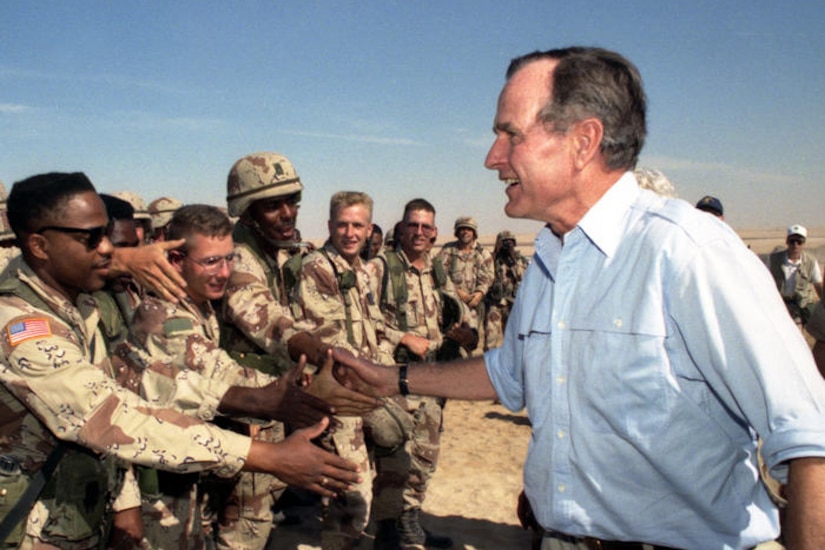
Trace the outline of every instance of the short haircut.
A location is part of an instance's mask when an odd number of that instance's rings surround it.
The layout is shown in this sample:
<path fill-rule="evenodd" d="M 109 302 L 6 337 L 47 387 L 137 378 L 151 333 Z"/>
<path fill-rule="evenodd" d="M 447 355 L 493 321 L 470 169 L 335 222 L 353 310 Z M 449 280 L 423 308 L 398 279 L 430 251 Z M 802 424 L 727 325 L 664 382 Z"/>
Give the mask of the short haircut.
<path fill-rule="evenodd" d="M 558 132 L 565 132 L 571 124 L 589 117 L 595 117 L 602 122 L 604 133 L 600 149 L 608 168 L 629 170 L 635 167 L 646 137 L 646 99 L 639 71 L 631 62 L 616 52 L 594 47 L 571 47 L 544 51 L 538 51 L 513 59 L 507 71 L 508 80 L 524 66 L 536 60 L 547 59 L 559 60 L 557 65 L 548 81 L 551 91 L 550 101 L 540 110 L 539 118 Z"/>
<path fill-rule="evenodd" d="M 70 173 L 53 172 L 33 176 L 17 182 L 13 186 L 7 201 L 7 212 L 9 223 L 18 239 L 25 233 L 31 233 L 40 227 L 60 217 L 69 199 L 81 193 L 88 192 L 96 193 L 94 186 L 85 174 L 80 172 Z"/>
<path fill-rule="evenodd" d="M 367 194 L 363 192 L 351 191 L 341 191 L 336 193 L 331 197 L 329 213 L 329 219 L 332 220 L 340 209 L 356 205 L 363 205 L 367 208 L 370 220 L 372 219 L 373 207 L 373 199 Z"/>
<path fill-rule="evenodd" d="M 210 237 L 224 237 L 232 233 L 232 226 L 227 214 L 215 206 L 202 204 L 193 204 L 181 207 L 174 214 L 168 225 L 167 240 L 188 239 L 195 234 Z"/>
<path fill-rule="evenodd" d="M 103 201 L 107 211 L 108 216 L 110 220 L 134 220 L 134 207 L 129 202 L 114 196 L 106 194 L 100 194 L 99 196 Z"/>
<path fill-rule="evenodd" d="M 377 234 L 383 237 L 383 230 L 380 225 L 374 223 L 373 226 L 373 230 L 371 234 L 371 237 Z"/>
<path fill-rule="evenodd" d="M 421 198 L 411 199 L 405 206 L 402 221 L 406 221 L 410 212 L 421 210 L 429 212 L 435 215 L 436 211 L 434 206 L 430 202 L 425 199 Z"/>

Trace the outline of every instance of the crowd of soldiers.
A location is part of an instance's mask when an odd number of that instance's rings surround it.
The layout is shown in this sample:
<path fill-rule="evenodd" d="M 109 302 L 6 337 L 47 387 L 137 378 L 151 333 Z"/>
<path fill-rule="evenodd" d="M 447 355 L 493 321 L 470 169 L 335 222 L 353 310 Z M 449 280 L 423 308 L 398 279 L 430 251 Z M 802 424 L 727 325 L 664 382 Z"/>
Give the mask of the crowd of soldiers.
<path fill-rule="evenodd" d="M 328 240 L 318 248 L 302 240 L 296 226 L 303 185 L 291 161 L 277 152 L 246 155 L 233 165 L 227 179 L 227 209 L 161 197 L 147 205 L 134 193 L 99 194 L 83 173 L 45 173 L 16 183 L 2 203 L 0 322 L 4 328 L 0 357 L 0 536 L 8 547 L 85 549 L 106 547 L 263 549 L 273 535 L 274 510 L 288 486 L 320 494 L 325 509 L 321 538 L 324 550 L 356 548 L 372 519 L 375 549 L 450 548 L 452 539 L 422 529 L 419 513 L 438 460 L 444 399 L 406 394 L 380 400 L 340 385 L 336 377 L 333 353 L 348 353 L 385 365 L 458 358 L 497 346 L 528 260 L 518 252 L 514 233 L 499 232 L 492 254 L 478 243 L 478 225 L 472 217 L 459 217 L 454 226 L 455 241 L 433 253 L 437 232 L 434 205 L 422 198 L 406 203 L 402 219 L 384 239 L 372 223 L 373 201 L 366 193 L 341 191 L 330 199 Z"/>

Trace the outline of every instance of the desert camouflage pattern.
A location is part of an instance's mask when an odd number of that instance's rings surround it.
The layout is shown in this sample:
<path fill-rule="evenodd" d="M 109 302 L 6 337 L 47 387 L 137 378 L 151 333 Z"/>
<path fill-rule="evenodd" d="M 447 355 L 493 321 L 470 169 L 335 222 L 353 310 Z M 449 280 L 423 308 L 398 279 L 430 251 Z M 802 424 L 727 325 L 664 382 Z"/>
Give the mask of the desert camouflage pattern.
<path fill-rule="evenodd" d="M 155 358 L 169 358 L 176 369 L 196 373 L 208 381 L 219 381 L 227 386 L 250 386 L 261 387 L 273 381 L 273 377 L 237 364 L 219 345 L 220 334 L 217 317 L 209 301 L 200 307 L 186 299 L 178 305 L 149 294 L 136 312 L 131 332 L 134 339 Z M 281 491 L 286 487 L 277 477 L 268 474 L 243 472 L 231 481 L 205 481 L 204 488 L 218 488 L 210 496 L 209 522 L 215 522 L 219 548 L 263 548 L 269 536 L 272 520 L 273 491 Z M 170 528 L 152 533 L 163 538 L 151 541 L 156 548 L 177 548 L 175 541 L 186 541 L 201 534 L 201 517 L 197 510 L 196 493 L 192 490 L 189 503 L 176 495 L 160 494 L 161 509 L 166 508 L 169 514 L 189 512 L 178 516 L 178 523 L 169 517 Z M 284 437 L 283 425 L 268 421 L 265 426 L 252 426 L 233 421 L 230 426 L 245 434 L 267 441 L 281 441 Z M 161 398 L 160 393 L 168 391 L 168 385 L 152 388 L 151 396 Z M 189 515 L 195 516 L 195 520 L 188 522 Z M 223 508 L 217 508 L 217 503 L 223 503 Z M 148 390 L 144 382 L 143 391 Z"/>
<path fill-rule="evenodd" d="M 444 245 L 438 255 L 442 262 L 446 273 L 455 286 L 460 297 L 463 293 L 470 295 L 476 292 L 480 292 L 482 296 L 486 295 L 494 279 L 494 270 L 492 254 L 475 241 L 468 251 L 459 250 L 459 241 L 453 241 Z M 474 308 L 466 307 L 469 314 L 465 319 L 470 327 L 479 331 L 480 340 L 479 344 L 483 344 L 484 335 L 483 324 L 485 310 L 483 300 Z M 462 227 L 473 227 L 465 223 Z"/>
<path fill-rule="evenodd" d="M 144 527 L 144 538 L 140 549 L 173 550 L 200 550 L 206 548 L 205 534 L 203 529 L 197 495 L 197 484 L 193 483 L 179 495 L 164 494 L 150 496 L 145 494 L 142 499 L 141 511 Z"/>
<path fill-rule="evenodd" d="M 306 248 L 277 248 L 266 243 L 255 230 L 238 221 L 235 226 L 233 236 L 238 257 L 227 285 L 223 306 L 222 346 L 243 363 L 245 355 L 264 355 L 270 357 L 269 361 L 273 362 L 275 372 L 285 372 L 292 364 L 285 345 L 291 336 L 308 327 L 296 323 L 291 312 L 282 272 L 283 266 L 295 253 L 307 253 Z"/>
<path fill-rule="evenodd" d="M 495 280 L 485 298 L 486 303 L 485 334 L 485 350 L 500 347 L 503 343 L 503 336 L 507 321 L 515 299 L 517 289 L 523 277 L 529 262 L 520 252 L 516 251 L 514 261 L 511 265 L 498 255 L 494 261 L 495 275 Z"/>
<path fill-rule="evenodd" d="M 2 273 L 11 262 L 15 258 L 19 257 L 21 253 L 20 249 L 16 247 L 10 247 L 4 248 L 0 247 L 0 273 Z"/>
<path fill-rule="evenodd" d="M 399 447 L 392 449 L 376 449 L 375 465 L 376 471 L 373 494 L 373 518 L 377 521 L 399 518 L 402 511 L 421 508 L 429 482 L 436 469 L 440 448 L 443 401 L 437 398 L 410 395 L 406 397 L 398 395 L 391 398 L 401 410 L 406 411 L 409 416 L 407 420 L 412 427 L 412 432 L 407 440 Z M 427 253 L 424 268 L 420 271 L 411 264 L 402 249 L 397 252 L 407 268 L 405 272 L 408 292 L 407 313 L 408 331 L 429 339 L 428 354 L 433 356 L 444 339 L 440 329 L 442 310 L 442 298 L 434 282 L 432 258 Z M 403 334 L 398 328 L 397 307 L 391 281 L 387 278 L 387 302 L 384 312 L 386 340 L 378 345 L 389 345 L 388 353 L 392 354 Z M 373 296 L 381 297 L 386 260 L 379 256 L 367 264 L 373 286 Z M 457 298 L 453 284 L 449 279 L 441 291 Z"/>
<path fill-rule="evenodd" d="M 176 211 L 183 206 L 182 201 L 172 197 L 161 197 L 152 201 L 149 205 L 147 209 L 151 219 L 153 229 L 158 229 L 167 225 L 171 220 Z"/>
<path fill-rule="evenodd" d="M 321 251 L 313 252 L 304 258 L 296 300 L 304 319 L 313 326 L 311 332 L 326 344 L 343 347 L 358 355 L 383 364 L 392 363 L 392 356 L 380 349 L 378 343 L 380 337 L 375 330 L 383 328 L 383 320 L 370 286 L 370 277 L 359 256 L 351 266 L 328 242 Z M 336 454 L 357 463 L 361 469 L 363 481 L 353 486 L 352 490 L 329 502 L 326 508 L 322 534 L 322 549 L 327 550 L 342 550 L 354 547 L 367 524 L 372 498 L 372 477 L 362 418 L 335 416 L 342 425 L 330 436 Z M 335 271 L 340 275 L 349 272 L 354 273 L 354 286 L 343 292 Z M 350 328 L 347 325 L 347 301 L 349 305 Z"/>
<path fill-rule="evenodd" d="M 99 317 L 96 301 L 89 295 L 81 294 L 76 305 L 45 283 L 21 260 L 16 259 L 0 281 L 0 287 L 7 289 L 0 297 L 0 427 L 4 436 L 0 441 L 0 453 L 17 456 L 24 473 L 31 474 L 39 469 L 56 444 L 55 433 L 63 440 L 79 444 L 104 456 L 112 456 L 120 460 L 181 473 L 209 470 L 224 476 L 233 476 L 242 467 L 249 450 L 249 439 L 225 432 L 174 409 L 153 406 L 131 391 L 118 385 L 114 379 L 114 368 L 98 325 Z M 98 532 L 91 535 L 73 532 L 74 526 L 55 503 L 43 496 L 27 518 L 26 531 L 29 542 L 41 540 L 62 548 L 92 548 L 97 544 Z M 48 311 L 9 293 L 15 285 L 23 285 L 48 305 Z M 101 491 L 98 498 L 112 499 L 108 491 Z M 120 501 L 121 508 L 140 504 Z"/>
<path fill-rule="evenodd" d="M 240 217 L 252 202 L 260 199 L 288 195 L 302 191 L 303 186 L 293 165 L 285 156 L 276 152 L 261 152 L 248 155 L 238 160 L 231 168 L 227 180 L 227 199 L 229 216 Z"/>
<path fill-rule="evenodd" d="M 132 205 L 134 209 L 134 219 L 139 220 L 147 220 L 151 221 L 151 217 L 145 202 L 144 199 L 135 192 L 128 190 L 111 193 L 111 195 L 126 201 Z"/>

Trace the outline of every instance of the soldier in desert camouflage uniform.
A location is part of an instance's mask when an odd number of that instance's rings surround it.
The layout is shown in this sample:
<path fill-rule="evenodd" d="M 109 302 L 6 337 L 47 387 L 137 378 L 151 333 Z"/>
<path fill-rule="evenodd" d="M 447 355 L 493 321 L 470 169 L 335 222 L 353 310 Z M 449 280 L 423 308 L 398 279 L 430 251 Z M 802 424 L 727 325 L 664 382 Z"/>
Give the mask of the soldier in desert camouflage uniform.
<path fill-rule="evenodd" d="M 147 208 L 151 219 L 152 229 L 151 241 L 157 242 L 166 240 L 166 229 L 176 210 L 183 206 L 183 203 L 178 199 L 170 197 L 161 197 L 152 201 Z"/>
<path fill-rule="evenodd" d="M 302 318 L 313 326 L 311 330 L 325 344 L 342 347 L 358 355 L 379 363 L 393 364 L 392 356 L 378 346 L 381 335 L 376 332 L 383 327 L 383 319 L 370 287 L 369 274 L 366 270 L 360 253 L 372 231 L 372 199 L 364 193 L 343 191 L 335 194 L 330 201 L 329 239 L 322 248 L 304 258 L 297 295 L 297 302 Z M 370 504 L 372 500 L 372 480 L 366 473 L 362 483 L 327 504 L 321 545 L 324 550 L 347 550 L 355 547 L 368 521 Z M 369 472 L 370 468 L 362 418 L 357 416 L 338 416 L 342 426 L 330 437 L 337 454 L 359 464 L 364 472 Z"/>
<path fill-rule="evenodd" d="M 502 231 L 497 235 L 494 253 L 494 266 L 495 278 L 485 298 L 486 303 L 485 336 L 485 350 L 501 346 L 503 341 L 503 333 L 511 309 L 515 299 L 516 292 L 529 262 L 517 249 L 515 235 L 509 231 Z"/>
<path fill-rule="evenodd" d="M 131 332 L 136 342 L 150 353 L 153 358 L 166 358 L 175 369 L 200 374 L 205 380 L 222 382 L 227 385 L 261 387 L 274 383 L 276 379 L 251 368 L 241 366 L 219 347 L 219 324 L 211 303 L 222 298 L 235 259 L 229 218 L 216 207 L 205 205 L 189 205 L 178 210 L 169 224 L 169 235 L 172 240 L 185 239 L 186 245 L 169 253 L 170 261 L 187 283 L 187 298 L 177 305 L 149 294 L 137 310 Z M 200 520 L 193 498 L 194 481 L 160 479 L 159 492 L 144 505 L 144 515 L 162 520 L 155 531 L 147 527 L 147 534 L 156 547 L 172 548 L 175 541 L 186 541 L 180 548 L 191 548 L 192 534 L 199 532 Z M 281 405 L 293 425 L 299 427 L 315 422 L 318 418 L 305 416 L 305 406 L 298 402 Z M 273 476 L 255 474 L 256 484 L 269 483 L 269 489 L 261 491 L 262 500 L 269 504 L 269 499 L 262 496 L 283 488 L 285 484 Z M 267 539 L 272 519 L 268 522 L 248 525 L 253 534 L 252 540 Z M 142 387 L 144 394 L 151 389 L 153 400 L 168 399 L 168 386 L 160 385 L 150 389 L 145 382 Z M 232 427 L 246 433 L 256 433 L 261 426 L 233 422 Z M 280 439 L 284 437 L 280 423 L 274 423 Z M 245 505 L 251 507 L 263 503 L 247 501 Z M 295 392 L 287 395 L 301 397 L 306 392 Z M 325 372 L 332 380 L 330 364 Z M 229 503 L 230 510 L 235 510 L 237 503 Z M 224 541 L 226 534 L 219 531 L 218 536 Z M 261 510 L 259 516 L 269 511 Z M 226 514 L 226 508 L 219 513 Z"/>
<path fill-rule="evenodd" d="M 472 217 L 464 216 L 456 219 L 454 226 L 454 234 L 457 240 L 445 244 L 438 255 L 456 289 L 458 296 L 467 306 L 469 313 L 467 321 L 471 328 L 476 329 L 483 337 L 483 324 L 485 311 L 483 299 L 493 282 L 494 276 L 492 255 L 478 243 L 478 227 L 476 222 Z"/>
<path fill-rule="evenodd" d="M 9 219 L 23 251 L 0 279 L 0 322 L 4 336 L 0 341 L 0 429 L 5 435 L 0 445 L 6 475 L 2 477 L 6 498 L 19 498 L 20 490 L 51 456 L 58 466 L 14 540 L 22 540 L 22 548 L 57 547 L 75 549 L 95 548 L 105 541 L 112 510 L 117 512 L 116 524 L 124 529 L 123 536 L 140 539 L 139 498 L 133 477 L 125 476 L 127 462 L 182 473 L 209 470 L 231 477 L 241 468 L 268 471 L 329 496 L 357 480 L 356 467 L 311 445 L 308 440 L 325 429 L 325 421 L 281 445 L 266 445 L 212 426 L 194 416 L 183 415 L 179 410 L 149 403 L 114 382 L 114 358 L 109 360 L 95 300 L 87 293 L 103 287 L 113 250 L 105 234 L 107 221 L 105 207 L 85 175 L 52 173 L 30 178 L 15 185 L 9 198 Z M 305 456 L 295 458 L 296 443 Z M 64 456 L 51 455 L 57 447 Z"/>
<path fill-rule="evenodd" d="M 238 258 L 231 273 L 223 303 L 221 345 L 241 364 L 271 373 L 282 372 L 292 366 L 287 343 L 297 334 L 310 326 L 296 322 L 290 310 L 287 288 L 296 285 L 302 256 L 310 250 L 296 238 L 296 222 L 303 186 L 291 162 L 279 153 L 263 152 L 249 155 L 238 160 L 230 170 L 227 182 L 228 215 L 240 218 L 232 231 Z M 250 542 L 250 535 L 244 526 L 271 522 L 271 496 L 267 490 L 269 483 L 257 483 L 253 476 L 242 476 L 237 493 L 231 496 L 231 500 L 239 503 L 237 518 L 228 518 L 219 528 L 225 533 L 233 533 L 229 546 L 240 549 L 241 539 L 245 548 L 261 548 Z M 319 342 L 313 340 L 306 345 L 295 346 L 315 365 L 325 356 Z M 368 404 L 351 403 L 358 415 L 375 408 L 371 400 Z M 277 439 L 282 432 L 265 428 L 257 437 Z M 347 409 L 344 403 L 335 403 L 336 409 L 343 414 Z M 265 501 L 269 497 L 270 505 L 257 504 Z M 244 505 L 254 501 L 255 506 Z M 256 539 L 263 545 L 266 540 Z"/>
<path fill-rule="evenodd" d="M 111 193 L 111 195 L 130 203 L 134 210 L 134 217 L 138 234 L 141 244 L 145 244 L 151 242 L 152 230 L 152 220 L 144 199 L 135 192 L 128 190 Z"/>
<path fill-rule="evenodd" d="M 379 298 L 385 321 L 386 342 L 380 344 L 401 363 L 435 358 L 447 335 L 469 347 L 475 347 L 468 325 L 444 327 L 446 300 L 453 296 L 459 312 L 457 322 L 464 318 L 467 309 L 458 305 L 454 287 L 437 258 L 431 258 L 432 241 L 437 235 L 434 207 L 425 199 L 416 199 L 406 204 L 403 219 L 395 234 L 400 246 L 397 252 L 386 252 L 368 264 L 374 285 L 373 294 Z M 408 413 L 413 432 L 408 441 L 398 448 L 376 453 L 376 477 L 374 483 L 373 515 L 378 525 L 375 544 L 376 549 L 439 547 L 448 549 L 453 543 L 448 537 L 437 536 L 422 529 L 419 522 L 419 515 L 429 481 L 435 471 L 440 447 L 443 401 L 434 398 L 415 396 L 394 396 L 394 400 Z M 406 298 L 399 299 L 393 280 L 394 265 L 403 270 L 403 282 L 406 286 Z"/>
<path fill-rule="evenodd" d="M 18 256 L 20 252 L 16 245 L 14 235 L 9 225 L 6 212 L 6 204 L 7 192 L 1 180 L 0 183 L 0 274 L 14 257 Z"/>

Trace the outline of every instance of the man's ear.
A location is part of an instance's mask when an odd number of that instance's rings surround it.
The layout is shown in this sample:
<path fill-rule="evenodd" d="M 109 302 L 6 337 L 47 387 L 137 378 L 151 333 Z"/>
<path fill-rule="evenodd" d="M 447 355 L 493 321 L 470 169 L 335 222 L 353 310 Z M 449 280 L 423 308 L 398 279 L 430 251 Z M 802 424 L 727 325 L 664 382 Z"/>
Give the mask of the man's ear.
<path fill-rule="evenodd" d="M 37 233 L 30 233 L 23 236 L 22 239 L 21 248 L 28 249 L 31 255 L 35 258 L 42 261 L 47 261 L 49 258 L 49 241 L 44 235 Z"/>
<path fill-rule="evenodd" d="M 603 124 L 599 119 L 590 117 L 582 120 L 575 123 L 571 129 L 573 141 L 574 166 L 579 170 L 582 169 L 593 160 L 600 151 L 604 133 Z"/>
<path fill-rule="evenodd" d="M 169 262 L 178 273 L 182 273 L 183 269 L 182 265 L 185 257 L 185 255 L 181 250 L 174 249 L 167 252 L 167 258 Z"/>

